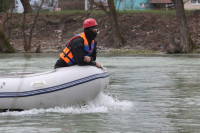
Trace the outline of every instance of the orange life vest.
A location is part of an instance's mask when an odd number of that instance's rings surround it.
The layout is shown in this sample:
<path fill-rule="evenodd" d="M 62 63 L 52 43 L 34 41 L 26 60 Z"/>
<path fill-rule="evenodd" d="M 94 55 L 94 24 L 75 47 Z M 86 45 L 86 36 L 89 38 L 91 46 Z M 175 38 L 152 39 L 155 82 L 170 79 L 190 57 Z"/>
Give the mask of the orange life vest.
<path fill-rule="evenodd" d="M 79 37 L 83 38 L 84 42 L 84 54 L 85 56 L 89 56 L 93 54 L 91 53 L 93 53 L 95 44 L 94 45 L 94 40 L 92 40 L 91 45 L 91 51 L 88 44 L 88 40 L 87 40 L 84 32 L 82 33 L 81 33 L 77 35 L 76 35 L 70 39 L 67 43 L 67 45 L 63 51 L 60 55 L 60 59 L 61 57 L 68 65 L 72 65 L 77 63 L 76 62 L 70 49 L 71 49 L 69 46 L 70 42 L 74 39 L 78 37 Z"/>

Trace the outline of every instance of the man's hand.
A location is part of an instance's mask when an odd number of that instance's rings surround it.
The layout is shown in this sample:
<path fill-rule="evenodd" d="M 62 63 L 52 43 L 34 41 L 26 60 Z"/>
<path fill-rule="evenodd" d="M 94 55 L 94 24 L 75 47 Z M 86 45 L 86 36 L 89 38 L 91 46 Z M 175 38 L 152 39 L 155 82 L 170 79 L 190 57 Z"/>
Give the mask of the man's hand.
<path fill-rule="evenodd" d="M 102 67 L 100 63 L 98 62 L 96 62 L 96 67 L 101 68 Z"/>
<path fill-rule="evenodd" d="M 88 56 L 84 56 L 84 61 L 89 63 L 91 61 L 91 57 Z"/>

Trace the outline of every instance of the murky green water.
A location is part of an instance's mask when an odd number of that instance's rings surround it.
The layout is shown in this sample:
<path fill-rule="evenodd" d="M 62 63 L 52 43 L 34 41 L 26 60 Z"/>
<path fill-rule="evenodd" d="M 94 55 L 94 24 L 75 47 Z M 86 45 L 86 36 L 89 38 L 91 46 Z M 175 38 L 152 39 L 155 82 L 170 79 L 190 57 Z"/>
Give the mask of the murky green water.
<path fill-rule="evenodd" d="M 10 112 L 0 113 L 0 132 L 3 133 L 28 133 L 48 133 L 77 132 L 102 132 L 106 133 L 121 132 L 147 133 L 164 132 L 200 132 L 200 64 L 199 55 L 155 55 L 129 55 L 125 56 L 117 55 L 100 55 L 97 60 L 101 62 L 107 67 L 110 74 L 110 84 L 106 90 L 98 95 L 96 99 L 83 106 L 69 107 L 59 107 L 47 109 L 35 109 L 19 112 Z M 53 69 L 54 64 L 57 59 L 58 54 L 33 54 L 29 55 L 17 54 L 0 54 L 0 73 L 17 72 L 40 72 Z"/>

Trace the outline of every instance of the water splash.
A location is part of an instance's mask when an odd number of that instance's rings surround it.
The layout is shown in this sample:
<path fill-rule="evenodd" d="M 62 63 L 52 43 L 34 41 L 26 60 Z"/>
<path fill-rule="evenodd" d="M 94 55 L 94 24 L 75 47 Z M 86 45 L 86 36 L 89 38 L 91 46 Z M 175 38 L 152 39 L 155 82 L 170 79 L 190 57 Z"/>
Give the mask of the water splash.
<path fill-rule="evenodd" d="M 104 94 L 103 92 L 100 92 L 98 96 L 92 101 L 88 102 L 86 105 L 82 106 L 79 105 L 67 107 L 59 107 L 44 109 L 34 109 L 22 111 L 20 112 L 16 111 L 12 112 L 8 111 L 6 112 L 0 113 L 0 116 L 10 116 L 8 115 L 14 116 L 18 116 L 23 115 L 21 116 L 28 115 L 36 115 L 46 113 L 60 113 L 77 114 L 95 113 L 106 113 L 110 111 L 123 110 L 130 109 L 133 105 L 133 103 L 129 101 L 123 100 L 121 101 L 116 98 L 114 98 L 108 94 Z"/>

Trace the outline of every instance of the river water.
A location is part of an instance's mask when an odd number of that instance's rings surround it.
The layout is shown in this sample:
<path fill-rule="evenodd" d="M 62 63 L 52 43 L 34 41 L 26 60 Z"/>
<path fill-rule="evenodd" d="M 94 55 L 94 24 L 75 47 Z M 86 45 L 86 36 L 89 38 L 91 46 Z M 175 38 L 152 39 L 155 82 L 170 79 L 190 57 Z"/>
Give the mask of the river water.
<path fill-rule="evenodd" d="M 185 132 L 200 132 L 200 126 L 200 64 L 199 55 L 122 55 L 100 54 L 97 61 L 104 63 L 104 67 L 107 67 L 110 74 L 110 83 L 107 89 L 102 92 L 92 101 L 83 106 L 59 107 L 44 109 L 35 109 L 18 112 L 11 112 L 11 111 L 0 113 L 0 132 L 3 133 L 53 133 L 76 132 L 100 132 L 107 133 L 120 132 L 147 133 L 168 132 L 172 133 Z M 21 54 L 0 54 L 0 73 L 21 72 L 41 72 L 53 69 L 54 64 L 59 54 L 31 54 L 27 55 Z"/>

